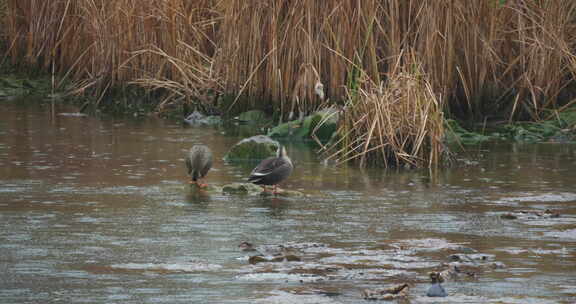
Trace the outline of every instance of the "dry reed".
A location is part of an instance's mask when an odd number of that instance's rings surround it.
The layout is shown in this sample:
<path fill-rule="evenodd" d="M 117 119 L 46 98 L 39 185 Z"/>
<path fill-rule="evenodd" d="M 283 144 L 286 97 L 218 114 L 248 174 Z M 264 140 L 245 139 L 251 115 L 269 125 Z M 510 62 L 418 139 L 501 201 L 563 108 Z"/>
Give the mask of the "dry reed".
<path fill-rule="evenodd" d="M 214 51 L 215 20 L 216 16 L 212 8 L 215 1 L 203 0 L 190 2 L 183 0 L 157 1 L 122 0 L 115 1 L 103 0 L 58 0 L 52 1 L 29 0 L 25 1 L 7 1 L 8 16 L 6 32 L 13 46 L 9 51 L 14 61 L 23 60 L 28 64 L 41 66 L 75 82 L 77 94 L 89 90 L 93 93 L 101 94 L 111 87 L 154 76 L 160 79 L 168 78 L 178 82 L 183 79 L 178 67 L 167 63 L 166 55 L 184 60 L 193 58 L 200 62 L 192 53 L 201 53 L 210 58 Z"/>
<path fill-rule="evenodd" d="M 336 144 L 332 145 L 330 158 L 334 158 L 341 162 L 354 161 L 360 166 L 374 165 L 420 167 L 433 167 L 439 164 L 442 156 L 446 151 L 442 142 L 444 133 L 444 120 L 442 110 L 442 101 L 438 98 L 433 90 L 428 77 L 424 72 L 414 53 L 410 52 L 399 56 L 397 63 L 388 75 L 386 82 L 375 83 L 363 74 L 360 78 L 358 84 L 358 88 L 355 93 L 350 93 L 348 102 L 343 110 L 338 131 L 339 139 Z"/>
<path fill-rule="evenodd" d="M 260 108 L 289 118 L 298 113 L 307 113 L 326 106 L 346 103 L 345 122 L 351 127 L 364 122 L 372 104 L 382 111 L 374 117 L 389 116 L 386 111 L 393 110 L 399 122 L 418 124 L 398 128 L 407 134 L 396 138 L 385 131 L 390 126 L 363 130 L 368 133 L 376 130 L 385 134 L 365 134 L 363 145 L 351 144 L 343 155 L 367 164 L 368 151 L 378 151 L 382 156 L 370 156 L 388 163 L 407 163 L 411 165 L 430 165 L 438 160 L 442 148 L 437 133 L 443 130 L 429 121 L 439 108 L 449 115 L 478 121 L 488 119 L 542 119 L 552 109 L 562 109 L 576 102 L 576 0 L 537 1 L 516 0 L 498 1 L 341 0 L 333 1 L 272 0 L 268 1 L 218 0 L 187 1 L 183 0 L 76 0 L 6 0 L 3 34 L 8 40 L 8 51 L 12 58 L 42 67 L 76 83 L 76 92 L 102 93 L 119 84 L 129 84 L 169 92 L 161 107 L 173 102 L 188 102 L 204 107 L 215 106 L 215 96 L 221 93 L 233 96 L 231 103 L 219 105 L 224 112 Z M 314 95 L 314 85 L 319 81 L 323 82 L 328 102 Z M 414 104 L 391 108 L 390 101 L 415 102 L 405 96 L 416 96 L 421 100 Z M 392 87 L 406 91 L 394 95 L 373 93 Z M 414 119 L 414 111 L 420 111 L 427 119 Z M 423 133 L 415 132 L 423 126 L 436 129 Z M 407 85 L 410 78 L 415 78 L 415 86 Z M 435 105 L 433 112 L 427 103 L 433 100 Z M 384 144 L 382 138 L 398 142 Z M 416 95 L 413 86 L 423 91 Z"/>

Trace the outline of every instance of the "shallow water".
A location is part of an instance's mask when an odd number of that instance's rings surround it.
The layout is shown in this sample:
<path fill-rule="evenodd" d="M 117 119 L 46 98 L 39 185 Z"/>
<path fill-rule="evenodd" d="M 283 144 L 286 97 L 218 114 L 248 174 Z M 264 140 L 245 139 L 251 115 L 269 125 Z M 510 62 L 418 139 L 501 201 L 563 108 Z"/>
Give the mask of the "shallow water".
<path fill-rule="evenodd" d="M 219 185 L 245 180 L 251 166 L 234 166 L 221 160 L 228 148 L 241 139 L 231 131 L 206 127 L 189 127 L 153 118 L 134 119 L 67 115 L 74 107 L 19 101 L 0 101 L 0 300 L 5 303 L 360 303 L 362 290 L 409 282 L 411 303 L 572 303 L 576 301 L 576 144 L 504 144 L 472 149 L 466 159 L 471 165 L 431 172 L 427 170 L 404 171 L 334 167 L 318 160 L 315 150 L 304 144 L 288 144 L 288 150 L 297 168 L 283 187 L 304 192 L 307 196 L 294 198 L 223 195 L 196 191 L 186 184 L 184 154 L 193 143 L 207 143 L 217 158 L 206 182 Z M 440 299 L 426 297 L 428 272 L 444 270 L 451 254 L 468 254 L 477 268 L 474 278 L 462 278 L 442 284 L 450 296 Z M 255 244 L 282 244 L 293 247 L 301 261 L 250 264 L 247 258 L 255 253 L 241 251 L 237 246 L 245 240 Z M 559 217 L 546 216 L 546 209 L 559 213 Z M 516 218 L 502 218 L 510 213 Z"/>

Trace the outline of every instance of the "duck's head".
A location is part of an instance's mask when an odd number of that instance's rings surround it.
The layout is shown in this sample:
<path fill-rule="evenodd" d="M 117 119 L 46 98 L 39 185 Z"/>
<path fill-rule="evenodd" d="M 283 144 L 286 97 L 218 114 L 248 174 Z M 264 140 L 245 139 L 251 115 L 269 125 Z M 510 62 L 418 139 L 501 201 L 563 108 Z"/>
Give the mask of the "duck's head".
<path fill-rule="evenodd" d="M 286 158 L 288 157 L 287 154 L 285 147 L 282 145 L 280 146 L 279 147 L 277 151 L 277 157 L 280 158 Z"/>
<path fill-rule="evenodd" d="M 444 279 L 440 273 L 436 272 L 431 272 L 430 271 L 429 276 L 433 284 L 438 283 L 440 283 L 444 282 Z"/>

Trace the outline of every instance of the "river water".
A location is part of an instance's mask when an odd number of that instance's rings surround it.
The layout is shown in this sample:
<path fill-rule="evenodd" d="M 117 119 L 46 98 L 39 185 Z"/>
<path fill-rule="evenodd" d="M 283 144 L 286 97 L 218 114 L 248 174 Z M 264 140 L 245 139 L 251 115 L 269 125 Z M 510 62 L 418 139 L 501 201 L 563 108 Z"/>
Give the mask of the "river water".
<path fill-rule="evenodd" d="M 323 163 L 312 146 L 287 142 L 288 152 L 297 167 L 282 187 L 303 192 L 303 197 L 271 197 L 230 195 L 200 191 L 188 185 L 183 156 L 192 144 L 205 143 L 214 150 L 215 162 L 206 182 L 217 185 L 246 180 L 251 167 L 228 164 L 221 159 L 229 148 L 241 139 L 236 128 L 191 127 L 157 118 L 116 118 L 104 115 L 83 117 L 65 114 L 77 110 L 71 106 L 43 104 L 30 100 L 0 101 L 0 303 L 363 303 L 362 290 L 406 283 L 410 285 L 408 303 L 575 303 L 576 296 L 576 144 L 504 144 L 471 148 L 464 157 L 466 165 L 431 172 L 427 170 L 362 170 Z M 290 247 L 299 261 L 249 263 L 249 257 L 257 253 L 243 251 L 237 246 L 245 241 L 258 245 Z M 446 270 L 456 259 L 472 269 L 442 284 L 449 296 L 443 298 L 427 298 L 428 272 Z"/>

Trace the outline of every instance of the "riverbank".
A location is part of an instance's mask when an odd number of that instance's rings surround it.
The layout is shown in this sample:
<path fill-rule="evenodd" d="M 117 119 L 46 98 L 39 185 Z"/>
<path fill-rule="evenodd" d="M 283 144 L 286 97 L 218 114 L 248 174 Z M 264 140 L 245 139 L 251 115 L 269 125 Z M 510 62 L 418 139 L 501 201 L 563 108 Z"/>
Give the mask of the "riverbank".
<path fill-rule="evenodd" d="M 186 118 L 192 109 L 184 107 L 173 107 L 158 113 L 153 100 L 146 100 L 146 97 L 134 92 L 133 98 L 145 100 L 138 104 L 129 101 L 127 96 L 111 96 L 124 101 L 112 105 L 106 103 L 99 109 L 91 106 L 92 102 L 91 96 L 69 96 L 66 91 L 54 89 L 50 75 L 34 75 L 18 73 L 13 69 L 4 69 L 0 74 L 0 101 L 26 97 L 34 97 L 38 100 L 57 102 L 75 105 L 79 113 L 84 112 L 92 113 L 99 112 L 116 115 L 141 116 L 158 115 L 165 119 L 176 121 L 184 120 L 191 124 L 211 125 L 217 128 L 224 125 L 237 124 L 243 125 L 243 135 L 248 136 L 263 134 L 284 141 L 307 142 L 324 149 L 336 138 L 340 113 L 337 108 L 329 108 L 290 122 L 279 122 L 262 111 L 256 110 L 247 111 L 233 117 L 228 117 L 221 115 L 206 116 L 196 111 L 195 118 Z M 481 124 L 467 124 L 463 121 L 448 119 L 444 120 L 443 125 L 446 131 L 443 137 L 444 144 L 455 147 L 460 146 L 465 147 L 494 142 L 536 143 L 540 142 L 565 143 L 576 141 L 576 108 L 572 107 L 551 115 L 551 119 L 530 122 L 506 121 Z"/>
<path fill-rule="evenodd" d="M 13 64 L 43 70 L 67 86 L 68 91 L 90 98 L 85 106 L 127 108 L 136 113 L 153 110 L 159 113 L 181 112 L 183 116 L 194 110 L 233 117 L 248 110 L 261 110 L 278 122 L 301 118 L 322 109 L 338 108 L 342 115 L 337 130 L 338 138 L 330 148 L 335 157 L 362 166 L 380 165 L 387 166 L 436 167 L 450 155 L 445 147 L 446 119 L 491 125 L 500 121 L 551 121 L 555 112 L 562 112 L 573 104 L 576 96 L 575 31 L 576 2 L 566 0 L 545 2 L 487 1 L 418 2 L 407 5 L 407 1 L 365 1 L 362 6 L 351 0 L 302 3 L 294 1 L 250 2 L 236 0 L 223 2 L 210 0 L 196 1 L 169 0 L 161 3 L 130 1 L 65 1 L 10 0 L 2 2 L 4 48 Z"/>

